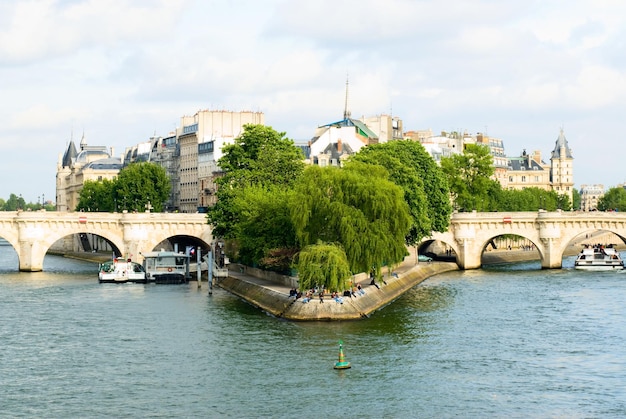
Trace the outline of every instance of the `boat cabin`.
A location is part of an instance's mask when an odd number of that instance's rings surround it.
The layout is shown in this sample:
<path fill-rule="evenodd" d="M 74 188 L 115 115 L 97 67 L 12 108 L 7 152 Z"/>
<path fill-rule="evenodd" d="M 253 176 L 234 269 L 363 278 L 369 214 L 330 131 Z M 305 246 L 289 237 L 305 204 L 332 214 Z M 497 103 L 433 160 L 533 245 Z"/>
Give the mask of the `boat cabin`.
<path fill-rule="evenodd" d="M 148 281 L 159 283 L 182 283 L 187 282 L 190 278 L 190 255 L 184 253 L 169 251 L 159 251 L 157 252 L 151 252 L 143 253 L 144 260 L 143 265 Z"/>

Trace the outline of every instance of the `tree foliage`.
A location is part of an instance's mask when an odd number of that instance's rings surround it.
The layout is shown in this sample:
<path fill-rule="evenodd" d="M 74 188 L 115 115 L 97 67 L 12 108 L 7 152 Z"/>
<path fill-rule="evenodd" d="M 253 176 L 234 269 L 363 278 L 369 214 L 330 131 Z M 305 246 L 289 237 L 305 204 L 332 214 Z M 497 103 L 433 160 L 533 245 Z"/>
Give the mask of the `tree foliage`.
<path fill-rule="evenodd" d="M 31 202 L 27 202 L 23 199 L 21 195 L 18 196 L 12 192 L 9 197 L 6 201 L 0 197 L 0 211 L 18 211 L 16 210 L 37 211 L 41 210 L 50 211 L 55 211 L 56 209 L 55 204 L 48 202 L 44 202 L 44 196 L 38 197 L 38 201 L 35 203 Z M 39 199 L 41 197 L 41 202 Z"/>
<path fill-rule="evenodd" d="M 572 191 L 572 209 L 579 210 L 581 207 L 581 198 L 580 194 L 578 190 L 574 188 Z"/>
<path fill-rule="evenodd" d="M 342 245 L 346 253 L 351 273 L 367 272 L 374 269 L 379 276 L 381 267 L 385 264 L 394 264 L 400 262 L 406 254 L 405 237 L 408 232 L 412 222 L 408 206 L 404 200 L 403 190 L 388 179 L 388 173 L 382 166 L 354 162 L 344 168 L 309 166 L 296 187 L 290 206 L 292 219 L 300 247 L 316 244 L 319 240 L 326 243 L 338 243 Z"/>
<path fill-rule="evenodd" d="M 19 198 L 15 193 L 11 193 L 7 201 L 4 202 L 2 206 L 2 210 L 7 211 L 16 211 L 21 209 L 25 209 L 26 203 L 24 199 L 23 199 L 20 194 Z"/>
<path fill-rule="evenodd" d="M 488 191 L 493 187 L 493 179 L 490 178 L 494 173 L 493 158 L 488 147 L 483 145 L 471 144 L 467 144 L 462 154 L 455 154 L 449 157 L 443 157 L 441 160 L 441 167 L 447 177 L 450 187 L 451 194 L 456 208 L 462 211 L 483 210 L 483 206 L 489 201 Z"/>
<path fill-rule="evenodd" d="M 448 227 L 451 210 L 447 181 L 441 169 L 435 162 L 420 143 L 407 140 L 372 145 L 364 148 L 352 157 L 351 161 L 359 161 L 382 166 L 389 172 L 389 179 L 403 189 L 404 198 L 409 208 L 412 219 L 411 227 L 405 239 L 407 245 L 413 245 L 419 242 L 422 238 L 430 235 L 432 231 L 445 231 Z"/>
<path fill-rule="evenodd" d="M 603 211 L 619 211 L 621 212 L 626 211 L 626 189 L 619 187 L 613 187 L 608 190 L 598 201 L 598 210 Z"/>
<path fill-rule="evenodd" d="M 157 212 L 162 212 L 166 201 L 168 200 L 171 185 L 165 169 L 158 165 L 146 162 L 140 163 L 133 163 L 123 168 L 119 173 L 115 181 L 114 194 L 118 208 L 127 209 L 137 211 L 144 211 L 150 206 Z"/>
<path fill-rule="evenodd" d="M 79 200 L 76 210 L 81 211 L 116 211 L 120 210 L 143 211 L 150 208 L 156 212 L 162 212 L 169 195 L 171 184 L 164 168 L 153 163 L 144 162 L 130 164 L 122 169 L 115 180 L 85 181 L 79 196 Z"/>
<path fill-rule="evenodd" d="M 539 209 L 544 209 L 548 211 L 554 211 L 558 209 L 567 210 L 571 210 L 571 206 L 568 196 L 561 195 L 554 191 L 548 191 L 534 187 L 521 190 L 501 190 L 497 195 L 497 205 L 496 209 L 500 211 L 536 211 Z"/>
<path fill-rule="evenodd" d="M 301 291 L 317 287 L 322 287 L 334 291 L 346 290 L 351 273 L 346 254 L 341 245 L 332 243 L 319 243 L 306 246 L 298 253 L 296 267 L 298 271 L 299 281 L 299 288 Z"/>
<path fill-rule="evenodd" d="M 88 180 L 83 183 L 83 186 L 79 194 L 79 200 L 76 210 L 99 212 L 97 211 L 107 212 L 111 212 L 115 211 L 114 189 L 114 182 L 108 179 L 104 179 L 100 181 Z"/>
<path fill-rule="evenodd" d="M 270 127 L 262 125 L 246 124 L 240 136 L 235 139 L 233 144 L 225 145 L 222 149 L 223 154 L 218 163 L 224 174 L 218 181 L 220 186 L 240 187 L 252 185 L 290 185 L 301 175 L 304 167 L 302 150 L 295 146 L 292 140 L 285 137 L 285 133 L 276 131 Z"/>
<path fill-rule="evenodd" d="M 232 210 L 238 214 L 239 222 L 233 225 L 232 235 L 237 238 L 239 249 L 238 260 L 243 263 L 251 265 L 257 263 L 266 268 L 283 271 L 289 267 L 289 262 L 277 263 L 275 257 L 280 254 L 294 254 L 296 245 L 295 231 L 291 221 L 288 204 L 292 191 L 278 186 L 263 186 L 255 185 L 243 189 L 236 195 L 232 202 Z"/>
<path fill-rule="evenodd" d="M 208 221 L 214 228 L 213 232 L 216 237 L 234 238 L 237 230 L 237 225 L 241 220 L 234 201 L 240 198 L 241 191 L 250 186 L 278 186 L 289 189 L 301 175 L 304 169 L 303 155 L 301 150 L 295 146 L 292 140 L 285 137 L 285 133 L 280 133 L 267 126 L 248 124 L 244 126 L 242 134 L 234 140 L 233 144 L 222 147 L 223 157 L 217 162 L 224 175 L 218 179 L 217 203 L 208 209 Z"/>

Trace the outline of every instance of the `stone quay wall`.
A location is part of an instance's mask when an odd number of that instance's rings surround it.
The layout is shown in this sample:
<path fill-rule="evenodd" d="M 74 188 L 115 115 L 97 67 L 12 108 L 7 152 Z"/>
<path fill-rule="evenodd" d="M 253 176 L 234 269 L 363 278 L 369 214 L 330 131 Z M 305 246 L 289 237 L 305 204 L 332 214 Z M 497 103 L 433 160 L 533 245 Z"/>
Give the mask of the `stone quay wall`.
<path fill-rule="evenodd" d="M 298 321 L 316 321 L 355 320 L 369 317 L 372 313 L 388 304 L 402 295 L 406 291 L 430 277 L 445 272 L 459 270 L 455 263 L 445 262 L 423 263 L 401 267 L 392 275 L 385 278 L 385 283 L 379 283 L 380 290 L 372 285 L 362 283 L 366 294 L 353 297 L 343 297 L 343 304 L 336 303 L 329 295 L 325 295 L 323 304 L 317 295 L 308 303 L 302 303 L 301 299 L 296 300 L 288 294 L 289 288 L 239 271 L 231 271 L 228 278 L 221 279 L 217 282 L 218 286 L 240 297 L 251 304 L 277 317 Z"/>

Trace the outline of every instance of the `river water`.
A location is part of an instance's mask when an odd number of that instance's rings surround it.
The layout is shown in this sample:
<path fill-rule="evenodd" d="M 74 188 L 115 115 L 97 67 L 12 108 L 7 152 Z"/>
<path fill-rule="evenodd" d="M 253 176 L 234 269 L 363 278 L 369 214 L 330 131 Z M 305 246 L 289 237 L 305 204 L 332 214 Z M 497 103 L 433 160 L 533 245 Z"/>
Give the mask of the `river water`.
<path fill-rule="evenodd" d="M 433 277 L 365 320 L 349 322 L 294 323 L 271 317 L 217 287 L 210 296 L 206 282 L 199 290 L 195 282 L 186 285 L 98 284 L 96 264 L 47 256 L 42 273 L 17 273 L 17 255 L 10 246 L 0 246 L 0 417 L 204 417 L 264 417 L 421 418 L 476 417 L 597 418 L 626 417 L 626 273 L 593 273 L 574 271 L 572 259 L 566 259 L 564 270 L 540 270 L 540 263 L 520 263 L 474 271 L 449 273 Z M 341 339 L 346 358 L 353 366 L 347 370 L 333 370 Z"/>

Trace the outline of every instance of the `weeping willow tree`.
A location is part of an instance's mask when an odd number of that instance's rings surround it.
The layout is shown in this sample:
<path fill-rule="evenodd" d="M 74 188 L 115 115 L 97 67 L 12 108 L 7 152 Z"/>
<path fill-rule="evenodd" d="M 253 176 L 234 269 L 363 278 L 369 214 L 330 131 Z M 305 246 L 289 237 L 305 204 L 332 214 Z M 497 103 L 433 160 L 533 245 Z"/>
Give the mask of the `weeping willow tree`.
<path fill-rule="evenodd" d="M 299 287 L 301 291 L 318 286 L 322 286 L 326 289 L 337 291 L 345 290 L 347 286 L 351 273 L 346 255 L 341 245 L 335 244 L 318 242 L 317 244 L 305 246 L 298 254 L 296 266 L 299 278 Z"/>
<path fill-rule="evenodd" d="M 344 168 L 309 166 L 295 186 L 295 192 L 290 202 L 290 211 L 298 242 L 301 248 L 320 242 L 340 244 L 345 251 L 350 271 L 356 273 L 373 271 L 379 278 L 382 266 L 395 264 L 401 262 L 406 254 L 405 237 L 411 226 L 412 220 L 402 189 L 388 179 L 389 173 L 381 166 L 355 162 Z"/>

